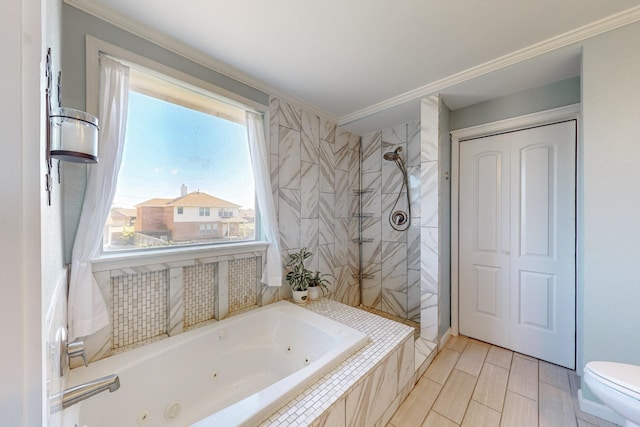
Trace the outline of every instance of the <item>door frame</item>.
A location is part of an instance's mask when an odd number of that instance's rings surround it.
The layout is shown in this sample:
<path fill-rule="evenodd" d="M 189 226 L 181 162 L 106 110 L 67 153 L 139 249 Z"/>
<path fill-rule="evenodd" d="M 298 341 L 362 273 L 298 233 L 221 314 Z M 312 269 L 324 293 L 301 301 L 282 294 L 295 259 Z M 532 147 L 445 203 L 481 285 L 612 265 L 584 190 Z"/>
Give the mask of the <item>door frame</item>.
<path fill-rule="evenodd" d="M 575 120 L 579 123 L 581 105 L 579 103 L 539 112 L 457 130 L 451 131 L 451 143 L 452 147 L 451 164 L 451 287 L 451 334 L 455 336 L 459 334 L 459 223 L 459 188 L 460 172 L 459 168 L 460 156 L 460 142 L 472 139 L 539 126 L 546 125 L 568 120 Z M 577 257 L 577 243 L 578 237 L 576 228 L 576 259 Z M 578 124 L 576 138 L 579 138 L 579 125 Z M 576 178 L 576 190 L 579 183 Z M 578 170 L 578 165 L 576 165 L 576 173 Z M 576 303 L 576 316 L 578 307 Z M 578 277 L 576 274 L 576 285 Z"/>

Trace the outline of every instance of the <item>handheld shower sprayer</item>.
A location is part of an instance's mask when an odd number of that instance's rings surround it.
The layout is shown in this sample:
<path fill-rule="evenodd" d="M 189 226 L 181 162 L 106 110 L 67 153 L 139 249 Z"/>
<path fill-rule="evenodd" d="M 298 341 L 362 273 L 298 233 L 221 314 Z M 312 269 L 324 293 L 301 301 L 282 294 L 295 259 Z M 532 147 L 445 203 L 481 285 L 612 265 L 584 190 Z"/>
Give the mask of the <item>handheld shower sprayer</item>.
<path fill-rule="evenodd" d="M 393 161 L 400 170 L 402 174 L 402 184 L 397 197 L 389 214 L 389 222 L 392 228 L 397 231 L 406 231 L 410 227 L 411 217 L 411 209 L 408 174 L 406 166 L 400 154 L 403 148 L 399 146 L 392 152 L 387 152 L 383 154 L 384 160 Z M 400 199 L 402 192 L 406 187 L 406 199 L 408 214 L 401 210 L 395 210 Z"/>
<path fill-rule="evenodd" d="M 383 155 L 383 158 L 388 161 L 394 161 L 401 160 L 401 158 L 399 154 L 402 150 L 402 147 L 398 147 L 392 152 L 388 152 Z"/>

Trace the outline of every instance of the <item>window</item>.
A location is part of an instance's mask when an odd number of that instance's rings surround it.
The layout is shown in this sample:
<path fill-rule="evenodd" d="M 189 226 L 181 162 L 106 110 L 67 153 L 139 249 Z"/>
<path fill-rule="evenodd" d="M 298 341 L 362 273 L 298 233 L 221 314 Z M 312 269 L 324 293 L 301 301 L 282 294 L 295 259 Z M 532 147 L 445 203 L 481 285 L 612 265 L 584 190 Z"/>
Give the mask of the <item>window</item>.
<path fill-rule="evenodd" d="M 255 220 L 233 216 L 234 211 L 255 209 L 255 191 L 245 123 L 245 109 L 210 92 L 142 68 L 130 65 L 130 80 L 127 131 L 112 212 L 132 211 L 135 218 L 133 225 L 126 225 L 114 218 L 106 223 L 103 251 L 116 251 L 126 249 L 159 248 L 240 240 L 255 240 Z M 224 223 L 211 222 L 211 210 L 224 213 L 219 215 Z"/>
<path fill-rule="evenodd" d="M 208 235 L 212 234 L 212 224 L 208 223 L 209 224 L 200 224 L 199 229 L 200 234 L 203 235 Z"/>
<path fill-rule="evenodd" d="M 229 208 L 222 208 L 220 209 L 219 210 L 219 217 L 224 218 L 230 218 L 234 216 L 233 213 L 233 209 Z"/>

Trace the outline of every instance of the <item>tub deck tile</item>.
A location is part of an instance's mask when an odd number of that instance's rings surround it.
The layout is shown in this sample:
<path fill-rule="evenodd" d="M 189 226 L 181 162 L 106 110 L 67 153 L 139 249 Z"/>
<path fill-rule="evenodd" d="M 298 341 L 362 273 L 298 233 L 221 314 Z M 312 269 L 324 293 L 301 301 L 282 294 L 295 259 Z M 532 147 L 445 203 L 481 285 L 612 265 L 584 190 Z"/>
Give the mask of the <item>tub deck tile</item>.
<path fill-rule="evenodd" d="M 295 421 L 296 425 L 310 425 L 318 419 L 341 399 L 363 382 L 365 376 L 371 373 L 408 339 L 413 339 L 414 329 L 408 326 L 338 302 L 324 298 L 307 304 L 306 308 L 358 330 L 366 334 L 370 340 L 363 348 L 351 356 L 290 402 L 291 406 L 286 405 L 262 423 L 259 427 L 278 426 Z"/>

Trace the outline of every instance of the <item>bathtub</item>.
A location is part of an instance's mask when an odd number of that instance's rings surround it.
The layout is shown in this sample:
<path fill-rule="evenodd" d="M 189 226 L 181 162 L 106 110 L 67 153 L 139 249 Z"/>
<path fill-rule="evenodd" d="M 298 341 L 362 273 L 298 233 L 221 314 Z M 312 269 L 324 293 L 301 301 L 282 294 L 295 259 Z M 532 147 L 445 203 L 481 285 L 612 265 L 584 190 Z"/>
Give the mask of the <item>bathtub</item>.
<path fill-rule="evenodd" d="M 258 424 L 353 353 L 366 344 L 368 337 L 361 332 L 323 316 L 285 301 L 281 301 L 197 329 L 92 363 L 87 367 L 73 369 L 69 375 L 66 388 L 114 373 L 120 376 L 121 388 L 114 393 L 104 392 L 64 410 L 64 426 L 91 427 L 134 426 L 249 426 Z"/>

